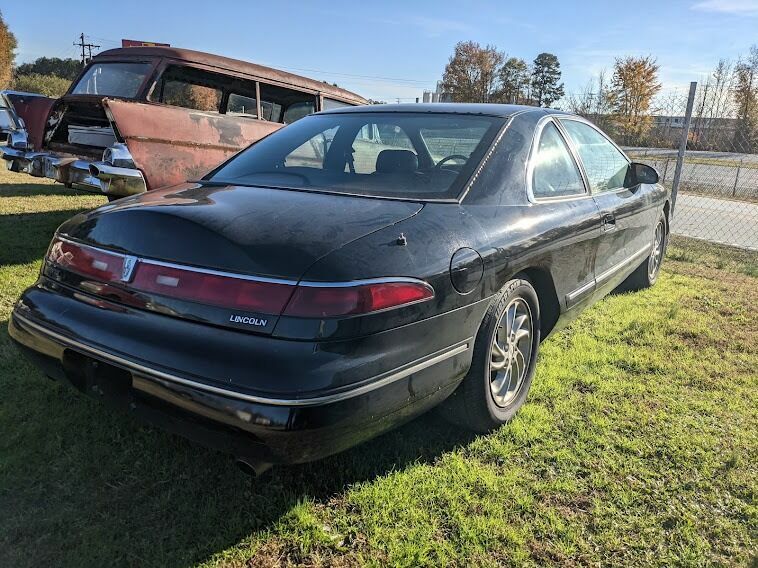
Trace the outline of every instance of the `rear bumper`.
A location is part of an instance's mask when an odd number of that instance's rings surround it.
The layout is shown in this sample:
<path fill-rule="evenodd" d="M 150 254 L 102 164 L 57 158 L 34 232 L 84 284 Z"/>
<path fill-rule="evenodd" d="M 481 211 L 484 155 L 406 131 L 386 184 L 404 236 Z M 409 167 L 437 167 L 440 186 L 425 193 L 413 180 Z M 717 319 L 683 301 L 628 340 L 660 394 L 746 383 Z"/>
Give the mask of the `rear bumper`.
<path fill-rule="evenodd" d="M 47 152 L 37 152 L 8 147 L 0 147 L 0 155 L 6 162 L 7 168 L 12 171 L 55 180 L 68 186 L 77 186 L 92 191 L 97 191 L 110 196 L 123 197 L 145 192 L 147 187 L 142 171 L 135 168 L 116 167 L 108 163 L 83 160 L 72 157 L 60 156 Z"/>
<path fill-rule="evenodd" d="M 398 365 L 390 353 L 373 353 L 373 359 L 392 359 L 392 367 L 365 379 L 365 358 L 351 358 L 348 344 L 326 351 L 314 343 L 288 341 L 236 332 L 227 332 L 192 323 L 178 322 L 169 317 L 140 313 L 129 314 L 135 318 L 152 320 L 152 325 L 169 322 L 165 344 L 185 344 L 189 352 L 193 341 L 185 331 L 189 328 L 205 328 L 206 336 L 237 336 L 220 352 L 215 341 L 207 341 L 205 369 L 224 369 L 223 361 L 232 360 L 259 377 L 285 367 L 299 376 L 282 377 L 282 382 L 303 386 L 322 380 L 315 376 L 323 367 L 318 359 L 342 352 L 348 362 L 341 362 L 339 381 L 345 386 L 308 392 L 306 388 L 273 394 L 234 387 L 212 376 L 200 377 L 176 368 L 183 366 L 169 349 L 164 349 L 164 358 L 151 363 L 83 337 L 66 319 L 58 326 L 47 318 L 54 309 L 57 313 L 60 303 L 47 303 L 39 293 L 25 293 L 9 321 L 9 335 L 49 377 L 70 382 L 81 390 L 128 411 L 169 431 L 246 460 L 273 463 L 295 463 L 314 460 L 349 448 L 423 412 L 442 401 L 453 391 L 470 365 L 472 339 L 464 339 Z M 123 336 L 139 333 L 139 324 L 130 329 L 122 320 L 112 322 Z M 245 352 L 255 353 L 253 359 L 245 359 Z M 83 308 L 101 311 L 93 306 Z M 147 336 L 145 342 L 155 343 Z"/>

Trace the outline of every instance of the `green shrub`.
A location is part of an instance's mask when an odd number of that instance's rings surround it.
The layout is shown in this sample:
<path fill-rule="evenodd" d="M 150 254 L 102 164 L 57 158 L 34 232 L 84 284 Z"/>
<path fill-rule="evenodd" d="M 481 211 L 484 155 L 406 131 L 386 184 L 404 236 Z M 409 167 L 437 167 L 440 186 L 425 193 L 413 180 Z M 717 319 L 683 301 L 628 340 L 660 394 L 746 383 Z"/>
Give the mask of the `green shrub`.
<path fill-rule="evenodd" d="M 51 97 L 59 97 L 66 93 L 72 81 L 53 75 L 30 74 L 28 75 L 17 75 L 12 86 L 15 90 L 27 92 L 38 93 Z"/>

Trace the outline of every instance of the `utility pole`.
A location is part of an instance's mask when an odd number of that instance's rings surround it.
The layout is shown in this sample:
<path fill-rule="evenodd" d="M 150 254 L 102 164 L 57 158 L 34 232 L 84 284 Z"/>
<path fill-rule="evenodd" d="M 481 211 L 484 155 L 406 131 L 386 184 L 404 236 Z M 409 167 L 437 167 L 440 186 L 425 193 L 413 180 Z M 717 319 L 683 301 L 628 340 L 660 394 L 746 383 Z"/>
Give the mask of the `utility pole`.
<path fill-rule="evenodd" d="M 89 43 L 85 43 L 85 36 L 82 32 L 79 37 L 79 43 L 75 42 L 72 44 L 81 48 L 81 62 L 83 67 L 92 57 L 92 49 L 95 48 L 96 49 L 102 46 Z M 85 49 L 87 50 L 87 54 L 85 56 Z"/>

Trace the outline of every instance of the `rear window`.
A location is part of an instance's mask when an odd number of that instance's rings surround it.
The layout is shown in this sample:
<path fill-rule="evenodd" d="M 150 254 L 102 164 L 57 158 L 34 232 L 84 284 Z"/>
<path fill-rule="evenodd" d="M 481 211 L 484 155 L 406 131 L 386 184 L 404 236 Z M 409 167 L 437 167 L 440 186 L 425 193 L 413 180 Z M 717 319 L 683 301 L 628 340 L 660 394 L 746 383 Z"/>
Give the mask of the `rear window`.
<path fill-rule="evenodd" d="M 111 96 L 130 98 L 136 97 L 139 89 L 151 67 L 151 63 L 97 63 L 90 67 L 76 84 L 71 94 L 85 94 Z"/>
<path fill-rule="evenodd" d="M 390 113 L 372 112 L 316 115 L 307 117 L 259 141 L 221 166 L 206 179 L 221 183 L 329 191 L 340 193 L 419 200 L 456 198 L 491 143 L 503 122 L 501 118 L 454 114 L 420 113 Z"/>

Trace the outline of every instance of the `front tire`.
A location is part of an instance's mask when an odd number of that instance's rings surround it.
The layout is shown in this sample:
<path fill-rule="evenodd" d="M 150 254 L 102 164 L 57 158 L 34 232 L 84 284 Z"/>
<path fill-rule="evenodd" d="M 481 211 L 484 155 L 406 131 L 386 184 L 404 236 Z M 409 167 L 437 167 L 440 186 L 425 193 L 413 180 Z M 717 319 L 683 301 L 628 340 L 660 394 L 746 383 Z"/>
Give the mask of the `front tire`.
<path fill-rule="evenodd" d="M 618 291 L 639 291 L 653 286 L 657 281 L 667 244 L 667 227 L 665 215 L 661 215 L 654 229 L 652 247 L 649 255 L 622 284 L 618 286 Z"/>
<path fill-rule="evenodd" d="M 458 424 L 478 432 L 487 432 L 505 423 L 513 417 L 525 401 L 533 378 L 540 340 L 540 317 L 538 297 L 530 282 L 522 278 L 510 280 L 493 299 L 483 319 L 475 340 L 471 367 L 463 381 L 444 406 L 445 415 Z"/>

